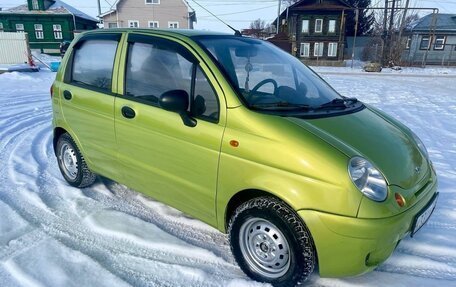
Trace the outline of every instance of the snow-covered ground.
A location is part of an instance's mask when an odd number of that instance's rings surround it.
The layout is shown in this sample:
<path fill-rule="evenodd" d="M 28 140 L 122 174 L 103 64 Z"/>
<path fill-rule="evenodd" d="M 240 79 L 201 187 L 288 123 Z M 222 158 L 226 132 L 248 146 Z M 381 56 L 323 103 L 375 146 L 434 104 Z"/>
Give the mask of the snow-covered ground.
<path fill-rule="evenodd" d="M 94 187 L 80 190 L 68 186 L 60 174 L 52 149 L 51 110 L 49 88 L 56 74 L 43 70 L 39 73 L 25 74 L 12 73 L 0 75 L 0 199 L 0 286 L 238 286 L 263 286 L 249 280 L 234 262 L 225 236 L 214 229 L 177 211 L 143 196 L 123 186 L 101 178 Z M 401 243 L 391 258 L 372 273 L 357 278 L 339 279 L 321 279 L 315 274 L 308 283 L 312 286 L 456 286 L 456 78 L 442 77 L 425 74 L 421 77 L 363 76 L 343 72 L 339 75 L 322 73 L 325 78 L 344 95 L 357 97 L 386 111 L 412 128 L 425 142 L 439 175 L 441 196 L 436 211 L 428 223 L 415 238 L 408 238 Z"/>

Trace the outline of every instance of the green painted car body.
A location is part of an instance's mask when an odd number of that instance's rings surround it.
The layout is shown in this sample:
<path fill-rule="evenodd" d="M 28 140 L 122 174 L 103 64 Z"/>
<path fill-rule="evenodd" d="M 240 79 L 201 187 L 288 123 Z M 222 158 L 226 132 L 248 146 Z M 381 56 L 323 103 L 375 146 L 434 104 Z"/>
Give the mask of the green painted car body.
<path fill-rule="evenodd" d="M 410 234 L 415 216 L 436 196 L 437 178 L 431 163 L 418 147 L 410 130 L 384 113 L 367 105 L 360 111 L 339 116 L 310 119 L 273 115 L 254 111 L 245 105 L 215 61 L 192 37 L 210 34 L 205 32 L 115 29 L 121 36 L 113 67 L 113 79 L 110 93 L 89 90 L 65 80 L 65 73 L 69 68 L 74 43 L 86 35 L 109 33 L 113 30 L 84 33 L 72 43 L 63 60 L 53 87 L 53 122 L 55 138 L 66 131 L 72 136 L 92 171 L 121 183 L 176 208 L 225 232 L 230 216 L 237 205 L 258 195 L 273 195 L 288 204 L 303 220 L 311 232 L 318 258 L 320 276 L 325 277 L 337 277 L 358 275 L 370 271 L 389 257 L 401 239 Z M 179 115 L 156 107 L 124 98 L 125 63 L 127 58 L 127 36 L 132 33 L 168 39 L 186 48 L 196 58 L 218 96 L 220 111 L 218 122 L 197 121 L 195 128 L 184 125 Z M 379 202 L 371 200 L 362 194 L 350 179 L 348 168 L 349 160 L 356 156 L 361 156 L 373 163 L 386 179 L 388 192 L 386 200 Z M 120 108 L 126 105 L 135 110 L 138 115 L 133 119 L 124 119 Z M 395 198 L 396 192 L 404 198 L 405 206 L 399 206 Z M 73 96 L 70 101 L 64 99 L 64 90 L 70 90 Z"/>

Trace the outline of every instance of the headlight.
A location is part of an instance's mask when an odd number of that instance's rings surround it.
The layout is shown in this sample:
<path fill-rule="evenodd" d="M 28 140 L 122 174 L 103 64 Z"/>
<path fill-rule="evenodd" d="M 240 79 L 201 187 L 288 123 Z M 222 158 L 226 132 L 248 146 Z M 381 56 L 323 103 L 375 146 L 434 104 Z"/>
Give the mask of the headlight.
<path fill-rule="evenodd" d="M 360 191 L 365 195 L 372 200 L 379 202 L 386 200 L 388 192 L 387 187 L 386 181 L 382 174 L 370 162 L 365 159 L 361 157 L 353 157 L 349 162 L 348 168 L 350 177 L 353 182 Z"/>
<path fill-rule="evenodd" d="M 428 152 L 424 144 L 418 136 L 413 132 L 410 133 L 412 134 L 414 141 L 415 141 L 423 156 L 427 159 L 429 158 Z"/>

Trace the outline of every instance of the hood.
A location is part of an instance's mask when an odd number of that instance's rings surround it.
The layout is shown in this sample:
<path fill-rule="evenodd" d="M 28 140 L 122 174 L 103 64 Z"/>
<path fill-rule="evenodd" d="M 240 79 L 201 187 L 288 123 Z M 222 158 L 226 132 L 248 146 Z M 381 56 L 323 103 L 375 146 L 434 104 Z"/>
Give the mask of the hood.
<path fill-rule="evenodd" d="M 405 189 L 409 189 L 415 186 L 428 172 L 429 167 L 426 159 L 421 153 L 418 147 L 406 130 L 399 125 L 368 108 L 366 108 L 361 111 L 347 115 L 308 120 L 291 117 L 287 119 L 307 129 L 327 142 L 351 158 L 358 155 L 367 159 L 382 172 L 389 185 L 395 185 Z"/>

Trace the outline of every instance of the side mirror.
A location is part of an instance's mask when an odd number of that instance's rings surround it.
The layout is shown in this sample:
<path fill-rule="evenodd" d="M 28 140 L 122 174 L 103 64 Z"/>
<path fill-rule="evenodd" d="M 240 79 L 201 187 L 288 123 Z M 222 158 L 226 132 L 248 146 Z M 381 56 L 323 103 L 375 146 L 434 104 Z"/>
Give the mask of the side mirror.
<path fill-rule="evenodd" d="M 188 113 L 189 101 L 189 96 L 187 92 L 183 90 L 173 90 L 163 93 L 159 100 L 159 105 L 165 110 L 172 112 L 178 113 L 181 117 L 185 125 L 191 127 L 195 127 L 197 123 L 195 119 L 191 118 Z"/>

